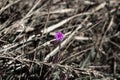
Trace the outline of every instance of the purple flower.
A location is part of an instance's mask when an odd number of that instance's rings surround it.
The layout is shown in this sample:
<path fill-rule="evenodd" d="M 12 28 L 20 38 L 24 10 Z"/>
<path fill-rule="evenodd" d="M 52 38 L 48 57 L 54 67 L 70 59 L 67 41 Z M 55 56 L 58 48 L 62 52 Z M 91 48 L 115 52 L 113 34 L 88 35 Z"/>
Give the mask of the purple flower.
<path fill-rule="evenodd" d="M 56 40 L 58 41 L 62 41 L 64 38 L 64 34 L 61 32 L 56 32 L 55 37 Z"/>

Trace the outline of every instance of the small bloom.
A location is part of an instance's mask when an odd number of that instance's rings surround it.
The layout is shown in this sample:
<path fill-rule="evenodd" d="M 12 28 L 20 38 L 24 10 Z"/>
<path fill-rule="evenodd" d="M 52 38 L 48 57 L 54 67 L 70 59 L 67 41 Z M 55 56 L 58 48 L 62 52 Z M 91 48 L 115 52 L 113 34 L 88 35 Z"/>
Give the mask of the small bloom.
<path fill-rule="evenodd" d="M 58 41 L 62 41 L 64 38 L 64 34 L 61 32 L 57 32 L 55 35 L 55 39 Z"/>

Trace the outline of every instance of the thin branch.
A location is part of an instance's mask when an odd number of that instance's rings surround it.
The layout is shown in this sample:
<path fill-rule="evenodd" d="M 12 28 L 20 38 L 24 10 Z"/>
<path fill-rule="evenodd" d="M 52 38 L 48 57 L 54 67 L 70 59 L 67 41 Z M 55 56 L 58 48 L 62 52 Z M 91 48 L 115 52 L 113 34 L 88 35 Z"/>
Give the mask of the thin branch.
<path fill-rule="evenodd" d="M 6 6 L 2 8 L 1 7 L 0 14 L 1 14 L 7 9 L 11 6 L 15 4 L 16 4 L 22 0 L 18 0 L 14 2 L 9 4 Z"/>

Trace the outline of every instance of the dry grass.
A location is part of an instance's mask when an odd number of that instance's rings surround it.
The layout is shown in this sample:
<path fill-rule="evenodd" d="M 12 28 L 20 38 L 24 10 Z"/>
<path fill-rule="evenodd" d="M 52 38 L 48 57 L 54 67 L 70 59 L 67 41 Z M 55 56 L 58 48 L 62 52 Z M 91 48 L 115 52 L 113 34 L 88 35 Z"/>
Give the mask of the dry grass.
<path fill-rule="evenodd" d="M 120 78 L 120 17 L 120 1 L 118 0 L 60 0 L 0 0 L 0 80 L 119 80 Z M 66 35 L 63 41 L 59 43 L 55 40 L 54 36 L 57 31 L 61 31 Z"/>

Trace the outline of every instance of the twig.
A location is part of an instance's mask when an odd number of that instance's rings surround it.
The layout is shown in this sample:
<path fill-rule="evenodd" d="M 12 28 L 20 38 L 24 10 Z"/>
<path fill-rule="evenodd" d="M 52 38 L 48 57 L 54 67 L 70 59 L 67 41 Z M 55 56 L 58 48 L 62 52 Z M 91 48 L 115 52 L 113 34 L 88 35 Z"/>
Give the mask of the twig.
<path fill-rule="evenodd" d="M 77 16 L 90 15 L 103 8 L 104 8 L 104 7 L 106 3 L 103 3 L 101 4 L 94 9 L 92 9 L 94 10 L 90 12 L 86 12 L 78 14 L 63 20 L 60 22 L 47 28 L 45 31 L 46 31 L 45 33 L 44 30 L 42 30 L 40 31 L 44 33 L 43 34 L 49 33 L 50 32 L 57 28 L 58 28 L 66 23 L 74 18 L 79 17 Z"/>
<path fill-rule="evenodd" d="M 9 4 L 6 6 L 2 8 L 1 7 L 0 14 L 1 14 L 8 8 L 13 5 L 21 1 L 22 0 L 18 0 L 14 2 Z"/>
<path fill-rule="evenodd" d="M 78 56 L 78 55 L 83 56 L 84 54 L 81 54 L 81 53 L 85 52 L 91 49 L 93 47 L 88 48 L 68 57 L 69 57 L 64 59 L 64 60 L 60 61 L 60 64 L 61 64 L 67 60 L 71 59 L 72 58 L 76 56 Z M 81 54 L 81 55 L 80 54 Z"/>
<path fill-rule="evenodd" d="M 42 0 L 39 0 L 31 9 L 21 21 L 22 23 L 23 21 L 23 20 L 30 16 L 30 15 L 37 6 L 41 1 Z"/>
<path fill-rule="evenodd" d="M 110 40 L 108 41 L 120 49 L 120 45 Z"/>
<path fill-rule="evenodd" d="M 42 33 L 43 31 L 43 34 L 49 33 L 50 32 L 57 28 L 61 27 L 63 25 L 74 18 L 80 16 L 93 14 L 90 12 L 84 12 L 86 13 L 81 13 L 68 18 L 63 20 L 60 22 L 47 28 L 46 28 L 45 32 L 46 31 L 45 33 L 44 30 L 41 30 Z"/>

